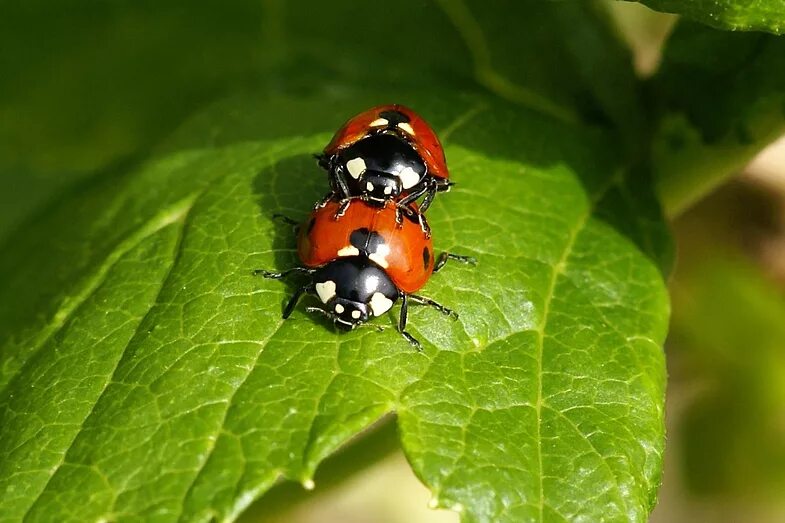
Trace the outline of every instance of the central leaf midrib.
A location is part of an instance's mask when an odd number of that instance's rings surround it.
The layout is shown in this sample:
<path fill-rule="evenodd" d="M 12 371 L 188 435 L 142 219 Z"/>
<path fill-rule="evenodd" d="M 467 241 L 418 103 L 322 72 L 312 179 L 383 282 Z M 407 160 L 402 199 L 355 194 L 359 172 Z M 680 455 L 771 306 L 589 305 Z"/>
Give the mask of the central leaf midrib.
<path fill-rule="evenodd" d="M 537 369 L 536 367 L 537 395 L 535 404 L 536 420 L 536 440 L 537 448 L 539 496 L 538 510 L 540 522 L 544 521 L 543 515 L 545 500 L 543 478 L 542 431 L 543 383 L 543 361 L 544 339 L 548 324 L 550 306 L 553 300 L 557 283 L 560 277 L 565 275 L 569 259 L 578 237 L 587 224 L 594 212 L 598 203 L 611 188 L 621 182 L 624 176 L 624 171 L 620 170 L 612 176 L 608 180 L 590 199 L 587 208 L 578 218 L 575 225 L 571 230 L 561 254 L 553 268 L 543 303 L 543 309 L 541 325 L 537 328 L 536 353 Z M 626 509 L 626 502 L 619 492 L 620 500 Z M 618 491 L 618 483 L 614 483 L 617 491 Z"/>

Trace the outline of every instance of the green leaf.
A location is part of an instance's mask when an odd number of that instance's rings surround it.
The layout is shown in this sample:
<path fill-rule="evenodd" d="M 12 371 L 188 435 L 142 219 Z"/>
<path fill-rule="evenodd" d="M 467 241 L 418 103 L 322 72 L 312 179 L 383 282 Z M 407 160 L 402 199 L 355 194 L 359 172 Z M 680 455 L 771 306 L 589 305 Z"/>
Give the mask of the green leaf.
<path fill-rule="evenodd" d="M 655 10 L 678 14 L 717 28 L 723 29 L 749 31 L 764 31 L 779 34 L 785 32 L 785 0 L 637 0 Z"/>
<path fill-rule="evenodd" d="M 346 33 L 348 14 L 356 15 L 354 29 L 391 16 L 391 7 L 367 3 L 314 4 L 305 15 L 271 2 L 266 34 L 271 34 L 270 61 L 278 64 L 266 87 L 216 104 L 183 127 L 146 162 L 88 181 L 9 239 L 0 272 L 0 520 L 230 520 L 282 478 L 308 483 L 320 461 L 378 420 L 396 412 L 402 445 L 416 473 L 434 493 L 434 505 L 461 510 L 467 521 L 575 520 L 645 521 L 654 502 L 662 465 L 664 369 L 662 349 L 669 311 L 662 273 L 670 242 L 649 181 L 620 149 L 613 115 L 621 114 L 605 80 L 598 84 L 554 59 L 580 60 L 581 47 L 565 47 L 554 14 L 573 20 L 583 6 L 527 3 L 522 33 L 497 30 L 514 10 L 472 9 L 494 71 L 512 91 L 488 85 L 491 94 L 476 92 L 477 70 L 464 55 L 464 41 L 475 58 L 482 55 L 460 18 L 435 8 L 422 11 L 434 39 L 403 23 L 400 41 L 421 42 L 392 53 L 377 31 Z M 255 267 L 284 268 L 297 263 L 291 229 L 271 219 L 274 212 L 302 219 L 327 186 L 312 158 L 343 118 L 372 104 L 393 99 L 423 112 L 444 140 L 456 187 L 428 210 L 437 248 L 478 256 L 479 267 L 447 266 L 422 291 L 461 312 L 455 323 L 426 308 L 410 314 L 411 330 L 426 346 L 418 354 L 394 331 L 394 315 L 377 320 L 387 331 L 366 329 L 340 334 L 300 309 L 286 322 L 279 317 L 293 286 L 252 277 Z M 584 51 L 595 58 L 615 40 L 601 37 Z M 551 55 L 531 46 L 547 42 Z M 636 97 L 623 89 L 618 102 Z M 590 116 L 595 128 L 577 122 Z M 511 43 L 523 54 L 508 55 Z M 630 72 L 619 64 L 619 79 Z"/>
<path fill-rule="evenodd" d="M 662 65 L 651 86 L 656 95 L 662 116 L 654 141 L 653 163 L 663 204 L 668 214 L 677 214 L 731 175 L 737 173 L 753 156 L 785 131 L 785 39 L 760 33 L 724 33 L 687 22 L 680 22 L 666 45 Z"/>
<path fill-rule="evenodd" d="M 296 263 L 291 232 L 269 218 L 276 211 L 302 217 L 325 186 L 310 156 L 330 135 L 251 142 L 173 153 L 72 197 L 13 240 L 17 248 L 3 260 L 2 331 L 14 335 L 3 343 L 0 482 L 5 518 L 114 519 L 129 516 L 195 519 L 232 517 L 281 477 L 307 482 L 319 461 L 364 428 L 392 410 L 398 413 L 403 445 L 418 475 L 431 487 L 440 506 L 462 507 L 470 519 L 512 521 L 579 517 L 645 520 L 658 484 L 662 449 L 663 340 L 668 306 L 658 266 L 635 245 L 658 239 L 648 233 L 657 213 L 622 182 L 623 167 L 615 163 L 613 143 L 601 135 L 474 98 L 416 103 L 443 134 L 458 187 L 435 203 L 431 217 L 438 247 L 478 256 L 479 268 L 449 267 L 426 287 L 427 294 L 460 310 L 463 319 L 453 324 L 429 309 L 411 315 L 412 330 L 425 342 L 426 352 L 418 355 L 392 329 L 338 334 L 301 312 L 283 323 L 280 308 L 292 288 L 251 276 L 254 267 L 284 268 Z M 305 104 L 277 101 L 252 114 L 258 123 L 276 113 L 304 121 L 311 113 Z M 614 222 L 648 220 L 633 237 L 624 236 Z M 345 100 L 328 104 L 345 115 L 362 106 Z M 33 256 L 44 237 L 53 240 L 46 257 Z"/>

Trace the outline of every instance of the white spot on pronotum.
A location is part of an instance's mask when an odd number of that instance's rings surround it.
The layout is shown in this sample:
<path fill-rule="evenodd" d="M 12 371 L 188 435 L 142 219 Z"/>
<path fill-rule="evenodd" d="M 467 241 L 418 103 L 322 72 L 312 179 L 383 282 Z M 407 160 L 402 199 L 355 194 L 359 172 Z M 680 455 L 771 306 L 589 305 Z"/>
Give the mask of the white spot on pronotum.
<path fill-rule="evenodd" d="M 345 310 L 343 305 L 341 304 L 336 304 L 334 308 L 335 312 L 339 314 L 343 313 L 344 311 Z"/>
<path fill-rule="evenodd" d="M 398 128 L 402 130 L 411 135 L 414 135 L 415 133 L 413 129 L 409 123 L 403 122 L 397 125 Z"/>
<path fill-rule="evenodd" d="M 374 186 L 369 180 L 366 184 L 366 189 L 370 192 L 374 190 Z"/>
<path fill-rule="evenodd" d="M 351 312 L 351 317 L 354 319 L 359 319 L 361 316 L 361 311 L 356 309 Z"/>
<path fill-rule="evenodd" d="M 312 490 L 315 488 L 315 484 L 313 480 L 309 478 L 310 479 L 306 479 L 302 482 L 302 486 L 307 490 Z"/>
<path fill-rule="evenodd" d="M 318 296 L 323 303 L 327 303 L 331 298 L 335 296 L 336 286 L 334 281 L 329 280 L 322 283 L 316 283 L 315 287 Z"/>
<path fill-rule="evenodd" d="M 359 255 L 359 250 L 355 247 L 353 245 L 349 245 L 337 251 L 338 257 L 346 257 Z"/>
<path fill-rule="evenodd" d="M 377 317 L 389 311 L 392 306 L 393 302 L 388 298 L 381 293 L 376 291 L 373 295 L 369 304 L 373 313 Z"/>
<path fill-rule="evenodd" d="M 346 166 L 349 173 L 354 179 L 358 179 L 361 174 L 366 170 L 366 165 L 362 157 L 358 157 L 347 161 Z"/>
<path fill-rule="evenodd" d="M 390 253 L 390 247 L 386 244 L 383 243 L 378 245 L 376 251 L 368 255 L 369 259 L 373 261 L 385 269 L 389 267 L 389 264 L 386 258 Z"/>
<path fill-rule="evenodd" d="M 368 124 L 372 127 L 386 126 L 389 123 L 387 119 L 383 118 L 379 118 Z"/>
<path fill-rule="evenodd" d="M 389 195 L 392 193 L 392 187 L 388 185 L 389 186 L 385 186 L 384 190 L 384 194 Z"/>
<path fill-rule="evenodd" d="M 408 166 L 402 170 L 399 175 L 402 185 L 404 189 L 409 189 L 415 185 L 420 181 L 420 176 L 410 167 Z"/>

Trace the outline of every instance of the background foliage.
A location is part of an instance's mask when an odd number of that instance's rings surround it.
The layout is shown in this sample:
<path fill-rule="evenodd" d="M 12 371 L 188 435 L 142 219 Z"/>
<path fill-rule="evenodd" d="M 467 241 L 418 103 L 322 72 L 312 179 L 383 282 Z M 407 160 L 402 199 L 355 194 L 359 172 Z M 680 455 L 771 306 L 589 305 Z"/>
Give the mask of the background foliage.
<path fill-rule="evenodd" d="M 727 32 L 680 20 L 664 47 L 661 66 L 649 80 L 639 79 L 608 3 L 579 3 L 434 1 L 426 3 L 266 2 L 8 4 L 0 21 L 0 205 L 0 237 L 5 237 L 0 282 L 0 520 L 232 519 L 283 477 L 310 486 L 317 464 L 351 441 L 316 479 L 320 486 L 343 477 L 396 447 L 395 422 L 410 465 L 432 493 L 432 506 L 454 509 L 468 520 L 646 520 L 654 504 L 662 470 L 664 369 L 662 349 L 669 313 L 664 283 L 674 260 L 667 226 L 654 195 L 658 192 L 667 215 L 675 216 L 739 169 L 784 129 L 785 106 L 782 39 L 772 34 Z M 279 307 L 292 288 L 253 279 L 252 268 L 296 264 L 290 232 L 269 219 L 274 211 L 302 217 L 326 185 L 310 157 L 343 119 L 373 103 L 404 102 L 426 115 L 443 138 L 457 187 L 431 209 L 437 247 L 477 255 L 479 268 L 450 267 L 428 284 L 428 294 L 461 310 L 461 321 L 452 324 L 424 309 L 412 315 L 413 328 L 426 343 L 425 354 L 413 354 L 391 329 L 338 335 L 302 313 L 282 324 Z M 781 450 L 777 421 L 755 430 L 781 402 L 781 338 L 774 328 L 781 300 L 740 246 L 724 263 L 676 271 L 674 337 L 692 374 L 721 385 L 688 408 L 683 429 L 688 487 L 709 496 L 745 490 L 733 478 L 740 468 L 776 491 Z M 780 2 L 716 2 L 650 3 L 717 27 L 780 32 L 785 8 Z M 278 512 L 301 495 L 277 486 L 247 517 Z M 727 319 L 727 332 L 713 333 L 718 304 L 741 301 L 752 314 Z M 766 367 L 772 386 L 753 387 Z M 759 347 L 752 359 L 738 348 L 746 343 Z M 730 418 L 738 432 L 722 430 Z"/>

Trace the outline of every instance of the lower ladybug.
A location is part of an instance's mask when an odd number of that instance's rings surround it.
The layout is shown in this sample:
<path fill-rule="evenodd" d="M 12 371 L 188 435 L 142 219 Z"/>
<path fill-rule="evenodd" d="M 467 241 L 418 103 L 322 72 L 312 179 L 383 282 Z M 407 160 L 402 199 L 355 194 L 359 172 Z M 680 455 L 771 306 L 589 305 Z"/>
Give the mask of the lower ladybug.
<path fill-rule="evenodd" d="M 414 293 L 424 286 L 431 274 L 441 269 L 449 259 L 474 264 L 475 259 L 444 252 L 435 260 L 431 239 L 421 229 L 416 216 L 406 215 L 402 224 L 397 223 L 397 206 L 392 201 L 379 208 L 360 200 L 346 210 L 346 214 L 337 220 L 333 217 L 341 204 L 333 200 L 313 212 L 308 221 L 298 229 L 298 254 L 303 265 L 280 272 L 260 270 L 254 272 L 267 278 L 278 279 L 297 273 L 308 275 L 310 280 L 298 288 L 285 307 L 283 317 L 288 318 L 302 296 L 307 293 L 317 295 L 322 307 L 307 307 L 307 311 L 325 315 L 341 328 L 350 330 L 389 311 L 397 300 L 401 298 L 401 310 L 397 330 L 419 351 L 420 344 L 406 329 L 409 303 L 429 305 L 443 313 L 458 318 L 456 313 L 431 299 Z"/>

